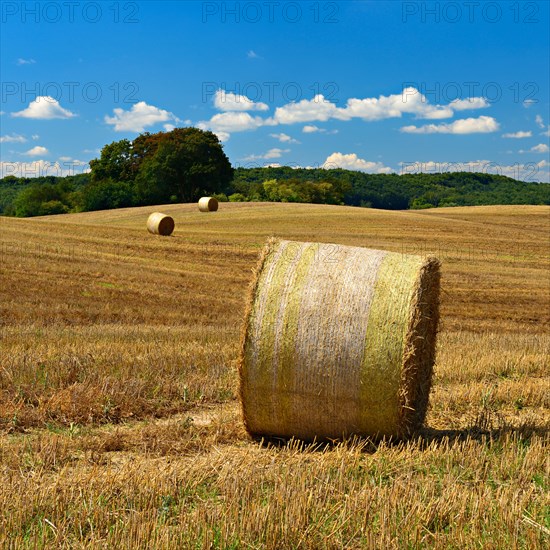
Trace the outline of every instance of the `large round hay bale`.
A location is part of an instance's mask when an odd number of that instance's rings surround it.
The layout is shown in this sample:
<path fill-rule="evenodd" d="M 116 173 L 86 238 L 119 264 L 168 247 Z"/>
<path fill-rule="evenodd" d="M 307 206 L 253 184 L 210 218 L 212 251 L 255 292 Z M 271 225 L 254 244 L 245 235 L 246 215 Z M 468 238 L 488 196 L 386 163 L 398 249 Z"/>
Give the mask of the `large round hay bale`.
<path fill-rule="evenodd" d="M 257 436 L 295 437 L 306 440 L 339 438 L 355 435 L 376 437 L 408 437 L 422 425 L 427 409 L 435 352 L 439 297 L 439 263 L 437 259 L 331 244 L 293 242 L 271 239 L 262 252 L 252 286 L 243 329 L 239 362 L 241 399 L 245 424 L 250 434 Z"/>
<path fill-rule="evenodd" d="M 150 215 L 147 221 L 147 229 L 150 233 L 159 235 L 163 236 L 167 236 L 171 235 L 174 229 L 175 225 L 173 218 L 165 214 L 159 212 L 155 212 Z"/>
<path fill-rule="evenodd" d="M 214 212 L 218 210 L 218 202 L 216 198 L 212 197 L 202 197 L 198 202 L 198 207 L 201 212 Z"/>

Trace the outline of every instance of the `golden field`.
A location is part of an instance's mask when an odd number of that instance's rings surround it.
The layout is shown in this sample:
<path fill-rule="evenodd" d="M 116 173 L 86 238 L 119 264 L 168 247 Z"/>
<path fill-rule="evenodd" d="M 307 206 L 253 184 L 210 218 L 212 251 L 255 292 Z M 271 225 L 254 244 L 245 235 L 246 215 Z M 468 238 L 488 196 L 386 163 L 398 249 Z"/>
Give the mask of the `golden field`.
<path fill-rule="evenodd" d="M 224 203 L 216 213 L 199 213 L 195 205 L 175 205 L 24 219 L 0 218 L 0 548 L 546 548 L 550 542 L 550 208 L 533 206 L 452 208 L 402 212 L 304 204 Z M 431 405 L 424 431 L 414 440 L 402 443 L 351 441 L 329 446 L 304 446 L 297 442 L 261 444 L 248 438 L 242 426 L 238 404 L 236 362 L 244 300 L 259 249 L 270 235 L 297 240 L 345 244 L 417 254 L 435 253 L 442 261 L 441 321 Z M 172 237 L 151 236 L 144 230 L 148 214 L 158 209 L 174 217 L 177 226 Z"/>

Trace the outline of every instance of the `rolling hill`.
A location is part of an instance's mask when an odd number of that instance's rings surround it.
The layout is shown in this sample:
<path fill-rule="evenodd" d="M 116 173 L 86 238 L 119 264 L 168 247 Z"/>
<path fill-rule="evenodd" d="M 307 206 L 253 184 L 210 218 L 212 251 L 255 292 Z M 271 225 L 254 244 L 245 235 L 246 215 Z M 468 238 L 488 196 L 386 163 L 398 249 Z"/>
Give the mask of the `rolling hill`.
<path fill-rule="evenodd" d="M 387 547 L 474 547 L 482 542 L 488 546 L 543 548 L 550 525 L 547 506 L 550 411 L 550 379 L 548 368 L 550 313 L 550 206 L 485 206 L 406 211 L 389 211 L 325 205 L 262 203 L 223 203 L 217 213 L 203 214 L 193 205 L 166 205 L 24 219 L 0 217 L 0 326 L 1 330 L 0 401 L 0 545 L 22 547 L 38 544 L 89 547 L 231 547 L 239 541 L 255 548 L 368 546 L 383 541 Z M 245 436 L 239 413 L 235 362 L 246 293 L 259 250 L 269 235 L 391 250 L 405 253 L 437 255 L 442 261 L 442 311 L 436 371 L 426 429 L 413 441 L 398 443 L 348 442 L 319 450 L 296 443 L 262 446 Z M 151 236 L 144 230 L 148 214 L 157 210 L 173 215 L 177 226 L 172 237 Z"/>

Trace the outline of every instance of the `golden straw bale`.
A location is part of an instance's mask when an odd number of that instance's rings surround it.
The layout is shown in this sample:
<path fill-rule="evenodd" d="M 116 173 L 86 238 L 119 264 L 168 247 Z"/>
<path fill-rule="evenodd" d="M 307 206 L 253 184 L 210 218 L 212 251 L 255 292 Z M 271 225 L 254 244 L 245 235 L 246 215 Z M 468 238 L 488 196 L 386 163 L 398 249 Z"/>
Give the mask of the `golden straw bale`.
<path fill-rule="evenodd" d="M 339 438 L 355 435 L 376 437 L 407 437 L 423 424 L 427 408 L 434 360 L 439 306 L 439 261 L 432 257 L 428 258 L 363 248 L 317 243 L 307 243 L 270 239 L 262 252 L 251 289 L 243 328 L 239 363 L 241 399 L 245 424 L 250 434 L 257 436 L 295 437 L 306 440 Z"/>
<path fill-rule="evenodd" d="M 198 207 L 201 212 L 214 212 L 218 210 L 218 200 L 213 197 L 202 197 L 198 202 Z"/>
<path fill-rule="evenodd" d="M 171 235 L 174 230 L 175 224 L 173 218 L 165 214 L 159 212 L 155 212 L 150 215 L 147 221 L 147 229 L 150 233 L 163 236 L 167 236 Z"/>

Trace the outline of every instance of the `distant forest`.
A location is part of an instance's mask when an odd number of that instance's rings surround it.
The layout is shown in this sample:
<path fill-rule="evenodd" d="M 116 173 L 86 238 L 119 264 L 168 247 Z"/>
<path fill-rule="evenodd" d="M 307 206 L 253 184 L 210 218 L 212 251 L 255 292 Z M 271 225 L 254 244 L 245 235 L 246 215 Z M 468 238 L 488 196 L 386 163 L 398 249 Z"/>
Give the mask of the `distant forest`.
<path fill-rule="evenodd" d="M 385 209 L 415 209 L 456 206 L 529 204 L 534 205 L 550 205 L 550 184 L 518 181 L 504 176 L 465 172 L 434 174 L 369 174 L 347 170 L 299 169 L 282 167 L 278 168 L 237 168 L 231 181 L 226 187 L 212 194 L 222 201 L 240 202 L 245 201 L 300 202 L 346 205 Z M 10 175 L 0 180 L 0 215 L 24 217 L 147 205 L 127 183 L 108 181 L 100 185 L 92 183 L 90 174 L 80 174 L 75 176 L 59 177 L 17 178 Z M 181 202 L 172 194 L 169 199 L 158 202 Z"/>
<path fill-rule="evenodd" d="M 465 206 L 507 204 L 550 204 L 550 184 L 518 181 L 505 176 L 481 173 L 461 172 L 433 174 L 371 174 L 341 169 L 295 169 L 287 167 L 275 168 L 239 168 L 235 170 L 229 193 L 241 193 L 246 200 L 263 200 L 325 203 L 386 209 L 414 209 L 451 206 Z"/>
<path fill-rule="evenodd" d="M 0 179 L 0 215 L 25 217 L 158 204 L 192 202 L 204 195 L 213 195 L 221 201 L 241 202 L 246 201 L 296 202 L 343 205 L 384 209 L 418 209 L 439 207 L 486 205 L 550 205 L 550 184 L 518 181 L 505 176 L 482 173 L 461 172 L 433 174 L 371 174 L 341 169 L 295 169 L 290 167 L 232 168 L 217 137 L 212 133 L 194 128 L 175 129 L 170 132 L 140 134 L 134 141 L 123 140 L 104 146 L 99 159 L 91 160 L 91 173 L 63 177 L 49 176 L 33 178 L 18 178 L 12 175 Z"/>

